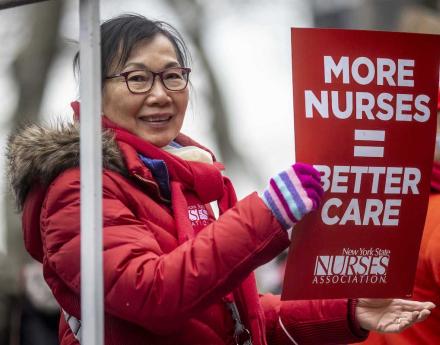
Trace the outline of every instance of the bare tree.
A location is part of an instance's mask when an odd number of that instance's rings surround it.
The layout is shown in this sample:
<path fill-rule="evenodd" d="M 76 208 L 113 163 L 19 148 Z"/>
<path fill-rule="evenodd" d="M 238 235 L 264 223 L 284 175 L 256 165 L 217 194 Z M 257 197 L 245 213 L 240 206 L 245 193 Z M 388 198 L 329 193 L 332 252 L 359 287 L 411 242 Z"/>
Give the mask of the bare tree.
<path fill-rule="evenodd" d="M 202 44 L 204 29 L 204 21 L 206 9 L 202 1 L 192 0 L 166 0 L 170 7 L 174 9 L 181 19 L 184 30 L 189 36 L 199 58 L 208 80 L 210 91 L 208 102 L 212 110 L 213 118 L 213 128 L 216 142 L 219 148 L 220 154 L 225 163 L 230 164 L 243 173 L 247 175 L 258 183 L 260 179 L 258 171 L 250 169 L 250 165 L 247 158 L 242 155 L 234 146 L 230 129 L 229 118 L 222 92 L 212 66 L 207 56 L 206 51 Z"/>
<path fill-rule="evenodd" d="M 57 45 L 58 29 L 61 13 L 62 1 L 52 1 L 42 4 L 34 5 L 28 19 L 27 25 L 31 26 L 31 36 L 27 44 L 22 47 L 13 64 L 13 71 L 18 87 L 18 105 L 10 121 L 10 129 L 14 130 L 21 125 L 25 123 L 35 123 L 40 120 L 39 111 L 48 74 L 49 69 L 55 55 Z M 24 259 L 18 248 L 22 248 L 21 227 L 17 216 L 9 196 L 8 195 L 6 201 L 7 209 L 6 213 L 7 241 L 7 245 L 9 256 L 17 256 L 17 262 L 22 263 Z"/>
<path fill-rule="evenodd" d="M 11 131 L 15 129 L 24 123 L 34 123 L 39 121 L 39 110 L 49 70 L 57 50 L 58 29 L 62 10 L 62 1 L 50 1 L 45 3 L 33 5 L 31 9 L 27 8 L 29 12 L 25 25 L 31 27 L 29 31 L 31 36 L 16 57 L 12 67 L 13 72 L 18 88 L 18 105 L 9 123 Z M 17 296 L 21 292 L 19 286 L 19 269 L 29 258 L 23 247 L 23 240 L 20 220 L 15 210 L 15 206 L 10 195 L 6 194 L 5 200 L 6 246 L 8 253 L 7 257 L 2 259 L 8 261 L 7 266 L 11 284 L 8 293 Z M 12 312 L 9 325 L 11 330 L 9 344 L 18 344 L 18 317 Z M 0 319 L 7 320 L 9 315 L 1 315 Z M 7 313 L 12 311 L 3 309 L 2 312 Z M 2 343 L 8 343 L 4 337 Z"/>
<path fill-rule="evenodd" d="M 4 9 L 9 8 L 16 7 L 28 4 L 46 1 L 48 0 L 0 0 L 0 9 Z"/>

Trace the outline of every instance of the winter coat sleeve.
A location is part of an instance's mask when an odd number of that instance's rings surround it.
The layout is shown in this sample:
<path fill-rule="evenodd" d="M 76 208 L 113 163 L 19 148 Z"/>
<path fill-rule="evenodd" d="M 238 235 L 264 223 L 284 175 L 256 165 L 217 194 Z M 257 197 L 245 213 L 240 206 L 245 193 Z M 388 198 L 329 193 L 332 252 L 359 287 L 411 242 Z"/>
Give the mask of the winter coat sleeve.
<path fill-rule="evenodd" d="M 303 345 L 322 344 L 339 344 L 343 341 L 346 343 L 354 343 L 364 341 L 369 333 L 361 328 L 355 319 L 355 314 L 356 300 L 314 300 L 280 301 L 280 295 L 265 294 L 259 298 L 265 313 L 266 323 L 266 332 L 268 344 L 299 344 Z"/>
<path fill-rule="evenodd" d="M 228 293 L 257 267 L 270 260 L 288 246 L 289 242 L 287 234 L 255 193 L 244 199 L 204 229 L 194 238 L 167 252 L 160 246 L 156 238 L 160 225 L 154 220 L 155 210 L 151 209 L 151 219 L 139 219 L 128 206 L 127 198 L 133 197 L 118 184 L 121 177 L 114 172 L 106 171 L 103 175 L 103 251 L 104 273 L 104 303 L 106 312 L 142 326 L 157 334 L 169 333 L 188 318 Z M 72 169 L 63 173 L 49 187 L 41 212 L 41 231 L 46 254 L 45 261 L 60 279 L 77 295 L 80 291 L 80 194 L 79 169 Z"/>

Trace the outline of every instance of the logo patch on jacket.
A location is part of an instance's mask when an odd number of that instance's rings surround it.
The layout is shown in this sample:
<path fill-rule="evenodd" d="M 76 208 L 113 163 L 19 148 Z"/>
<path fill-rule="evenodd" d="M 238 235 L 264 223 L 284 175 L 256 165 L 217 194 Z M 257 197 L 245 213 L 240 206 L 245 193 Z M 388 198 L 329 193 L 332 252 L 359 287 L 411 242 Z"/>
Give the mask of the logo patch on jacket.
<path fill-rule="evenodd" d="M 188 206 L 188 215 L 189 219 L 191 222 L 193 227 L 198 230 L 204 227 L 210 223 L 208 211 L 205 206 L 206 205 L 201 204 L 198 204 L 194 205 Z"/>

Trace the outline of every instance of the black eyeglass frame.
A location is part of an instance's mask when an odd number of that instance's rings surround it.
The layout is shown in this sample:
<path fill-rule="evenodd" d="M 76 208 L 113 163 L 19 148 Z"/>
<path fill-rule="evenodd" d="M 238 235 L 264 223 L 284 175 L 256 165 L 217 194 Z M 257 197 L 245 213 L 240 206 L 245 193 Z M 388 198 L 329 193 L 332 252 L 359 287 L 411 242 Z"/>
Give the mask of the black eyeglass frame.
<path fill-rule="evenodd" d="M 156 72 L 151 71 L 146 69 L 140 69 L 132 70 L 109 76 L 105 77 L 105 79 L 111 79 L 119 77 L 124 77 L 127 88 L 131 93 L 136 94 L 144 94 L 149 92 L 153 87 L 157 75 L 158 76 L 163 86 L 169 91 L 176 92 L 184 90 L 187 86 L 189 82 L 189 73 L 191 72 L 191 68 L 185 67 L 179 67 L 175 66 L 177 67 L 172 67 Z M 131 90 L 128 83 L 128 78 L 127 80 L 128 75 L 134 72 L 138 72 L 140 71 L 147 71 L 153 75 L 153 80 L 149 89 L 148 90 L 139 92 Z M 163 74 L 168 71 L 173 69 L 178 69 L 183 71 L 186 73 L 185 84 L 182 88 L 178 89 L 171 89 L 166 86 L 163 78 Z"/>

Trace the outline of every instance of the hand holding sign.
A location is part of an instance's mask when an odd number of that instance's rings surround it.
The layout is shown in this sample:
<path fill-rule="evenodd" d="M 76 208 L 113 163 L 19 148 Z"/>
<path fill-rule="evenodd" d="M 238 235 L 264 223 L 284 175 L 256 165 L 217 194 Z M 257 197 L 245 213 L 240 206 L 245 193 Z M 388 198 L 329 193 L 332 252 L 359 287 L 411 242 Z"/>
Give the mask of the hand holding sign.
<path fill-rule="evenodd" d="M 262 198 L 265 203 L 285 229 L 289 229 L 311 211 L 318 208 L 323 194 L 323 190 L 321 185 L 319 172 L 310 165 L 302 163 L 296 163 L 286 170 L 281 172 L 270 179 L 268 187 L 263 191 Z"/>

